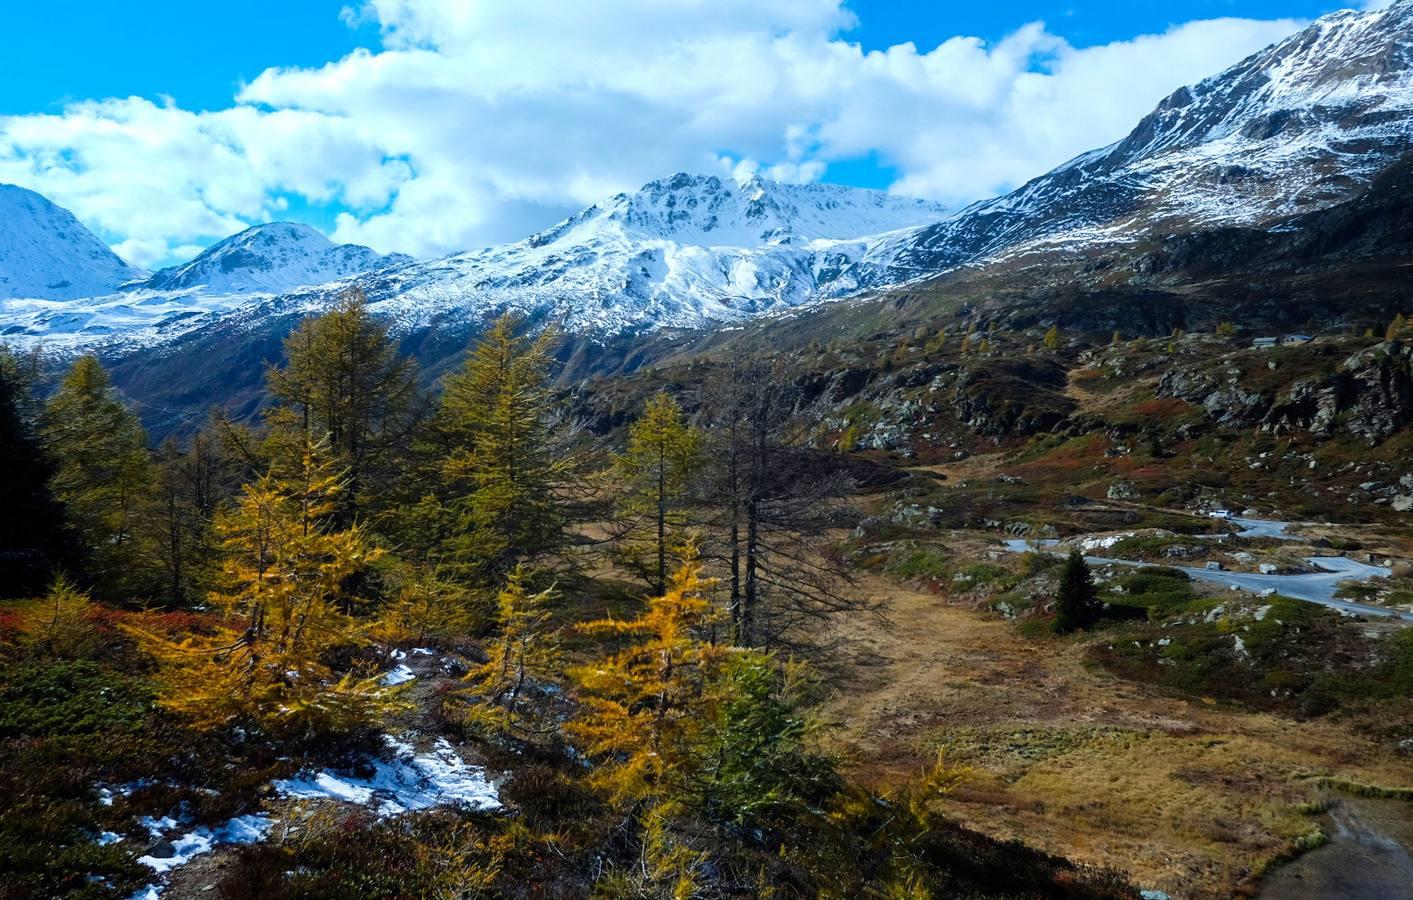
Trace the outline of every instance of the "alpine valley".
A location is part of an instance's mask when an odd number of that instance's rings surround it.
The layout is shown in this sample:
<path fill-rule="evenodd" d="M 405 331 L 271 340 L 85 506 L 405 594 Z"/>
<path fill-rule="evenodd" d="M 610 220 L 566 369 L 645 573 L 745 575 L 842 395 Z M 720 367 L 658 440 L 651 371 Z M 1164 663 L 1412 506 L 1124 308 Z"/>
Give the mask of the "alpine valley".
<path fill-rule="evenodd" d="M 663 176 L 514 242 L 424 259 L 336 242 L 295 222 L 258 223 L 160 271 L 142 271 L 45 196 L 0 184 L 0 900 L 977 898 L 977 900 L 1406 898 L 1413 883 L 1413 0 L 1308 21 L 1192 21 L 1154 40 L 1255 27 L 1233 57 L 1275 34 L 1290 35 L 1198 83 L 1177 89 L 1119 140 L 966 208 L 825 182 L 644 171 Z M 157 120 L 281 129 L 251 141 L 248 163 L 280 159 L 293 119 L 368 135 L 383 120 L 406 126 L 368 157 L 392 179 L 412 170 L 379 227 L 480 227 L 448 189 L 427 221 L 403 217 L 417 191 L 444 184 L 421 127 L 472 122 L 562 190 L 561 158 L 596 181 L 602 152 L 625 153 L 641 108 L 564 79 L 582 53 L 614 71 L 668 72 L 697 44 L 656 37 L 818 9 L 866 20 L 877 4 L 350 2 L 337 33 L 383 43 L 317 69 L 278 70 L 320 89 L 395 100 L 392 115 L 254 104 L 190 114 L 175 104 Z M 335 193 L 250 191 L 291 216 L 341 216 L 358 163 L 313 139 L 300 162 Z M 518 82 L 523 43 L 477 43 L 482 34 L 593 23 L 568 39 L 574 59 L 535 57 L 547 111 Z M 453 89 L 463 53 L 486 53 L 515 96 L 484 111 Z M 827 58 L 788 31 L 768 52 L 801 53 L 809 64 L 910 59 L 845 43 L 853 32 L 828 32 Z M 90 109 L 0 117 L 0 171 L 16 171 L 6 128 L 36 119 L 60 125 Z M 163 41 L 231 10 L 188 5 L 150 30 Z M 239 171 L 193 156 L 201 188 L 239 193 Z M 755 42 L 732 59 L 768 105 Z M 99 172 L 82 186 L 118 205 L 128 184 Z M 1135 23 L 1101 0 L 1040 4 Z M 521 125 L 547 115 L 563 146 L 530 140 Z M 1188 0 L 1186 10 L 1265 8 L 1255 0 Z M 738 139 L 661 159 L 724 159 Z M 671 113 L 699 122 L 706 101 L 675 101 Z M 575 129 L 602 114 L 606 148 Z M 303 41 L 295 12 L 266 17 Z M 432 100 L 397 79 L 431 77 Z"/>

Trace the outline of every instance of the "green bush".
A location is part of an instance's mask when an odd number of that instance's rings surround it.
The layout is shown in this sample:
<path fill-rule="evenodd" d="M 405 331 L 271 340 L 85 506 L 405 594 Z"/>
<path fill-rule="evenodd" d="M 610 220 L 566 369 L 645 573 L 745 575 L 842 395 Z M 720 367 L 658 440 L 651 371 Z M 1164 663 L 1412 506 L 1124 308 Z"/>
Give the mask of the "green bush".
<path fill-rule="evenodd" d="M 113 672 L 93 662 L 55 660 L 47 662 L 25 662 L 0 672 L 0 740 L 23 735 L 50 737 L 68 735 L 103 734 L 118 730 L 131 731 L 141 726 L 148 714 L 154 695 L 149 685 L 139 679 Z"/>

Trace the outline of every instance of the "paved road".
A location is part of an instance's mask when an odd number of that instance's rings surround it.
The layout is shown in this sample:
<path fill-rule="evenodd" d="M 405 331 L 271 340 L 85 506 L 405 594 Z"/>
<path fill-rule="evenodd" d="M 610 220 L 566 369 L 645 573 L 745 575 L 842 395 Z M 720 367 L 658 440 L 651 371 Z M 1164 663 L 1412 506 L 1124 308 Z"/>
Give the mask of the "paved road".
<path fill-rule="evenodd" d="M 1362 563 L 1341 556 L 1312 556 L 1304 559 L 1317 572 L 1285 575 L 1269 575 L 1242 573 L 1183 566 L 1167 566 L 1184 572 L 1194 579 L 1260 594 L 1269 590 L 1286 597 L 1312 602 L 1350 614 L 1413 621 L 1413 615 L 1386 608 L 1344 601 L 1334 597 L 1341 582 L 1388 577 L 1389 569 Z M 1235 519 L 1243 528 L 1242 536 L 1257 536 L 1293 539 L 1284 533 L 1291 523 L 1249 519 Z M 1035 542 L 1008 540 L 1005 547 L 1012 552 L 1023 552 L 1034 549 L 1051 550 L 1060 542 L 1051 540 Z M 1156 564 L 1088 555 L 1085 560 L 1096 565 L 1144 566 Z"/>

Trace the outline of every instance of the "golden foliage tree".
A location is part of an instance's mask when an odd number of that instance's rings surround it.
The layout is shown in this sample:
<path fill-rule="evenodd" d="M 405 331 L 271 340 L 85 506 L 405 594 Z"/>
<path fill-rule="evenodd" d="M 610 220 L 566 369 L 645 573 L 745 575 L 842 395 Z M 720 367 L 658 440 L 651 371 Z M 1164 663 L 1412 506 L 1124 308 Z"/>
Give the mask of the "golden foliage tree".
<path fill-rule="evenodd" d="M 703 709 L 714 675 L 720 670 L 727 651 L 703 639 L 720 614 L 707 595 L 716 580 L 703 577 L 703 566 L 689 547 L 683 566 L 672 576 L 667 591 L 649 601 L 646 612 L 632 620 L 608 618 L 578 625 L 581 632 L 629 641 L 627 646 L 603 659 L 573 670 L 583 713 L 567 727 L 589 757 L 598 763 L 593 779 L 617 803 L 669 798 L 697 766 L 693 751 L 704 725 Z"/>
<path fill-rule="evenodd" d="M 277 403 L 266 416 L 273 427 L 269 449 L 277 459 L 283 454 L 297 467 L 303 439 L 325 440 L 336 461 L 345 469 L 346 486 L 339 500 L 341 517 L 347 519 L 367 505 L 390 476 L 389 470 L 397 449 L 418 421 L 419 397 L 415 362 L 399 354 L 384 325 L 371 317 L 364 294 L 356 288 L 345 292 L 328 312 L 303 322 L 284 340 L 285 365 L 268 370 L 267 384 Z"/>
<path fill-rule="evenodd" d="M 1048 350 L 1054 351 L 1060 348 L 1062 339 L 1060 330 L 1057 325 L 1051 325 L 1049 329 L 1045 332 L 1043 339 L 1043 345 Z"/>
<path fill-rule="evenodd" d="M 163 704 L 208 726 L 249 719 L 261 724 L 308 730 L 349 727 L 364 722 L 384 693 L 376 678 L 335 674 L 326 661 L 325 651 L 363 640 L 361 625 L 344 611 L 343 584 L 381 554 L 368 546 L 358 525 L 339 530 L 329 524 L 344 482 L 327 457 L 327 447 L 306 442 L 298 470 L 287 476 L 268 474 L 245 488 L 233 508 L 218 518 L 224 556 L 220 589 L 210 595 L 211 604 L 221 613 L 222 623 L 208 633 L 191 635 L 178 642 L 151 633 L 137 632 L 162 665 Z"/>
<path fill-rule="evenodd" d="M 533 684 L 551 681 L 562 672 L 563 657 L 558 641 L 558 631 L 552 626 L 553 606 L 559 597 L 554 585 L 534 594 L 527 589 L 528 574 L 523 566 L 516 566 L 497 598 L 497 636 L 489 646 L 487 662 L 472 671 L 468 677 L 471 695 L 478 701 L 466 708 L 466 717 L 474 723 L 524 737 L 545 733 L 554 727 L 551 711 L 527 693 Z"/>

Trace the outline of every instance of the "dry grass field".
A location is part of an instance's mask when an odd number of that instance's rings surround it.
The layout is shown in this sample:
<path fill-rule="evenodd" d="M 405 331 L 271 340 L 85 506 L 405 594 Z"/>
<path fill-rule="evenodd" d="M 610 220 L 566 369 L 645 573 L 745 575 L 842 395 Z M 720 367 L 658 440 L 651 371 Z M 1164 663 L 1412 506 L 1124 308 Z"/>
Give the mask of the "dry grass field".
<path fill-rule="evenodd" d="M 825 712 L 838 727 L 835 738 L 865 778 L 883 782 L 912 772 L 943 750 L 976 771 L 948 802 L 948 813 L 993 836 L 1019 839 L 1077 860 L 1129 870 L 1137 883 L 1180 897 L 1223 897 L 1254 891 L 1257 875 L 1318 825 L 1316 776 L 1331 776 L 1367 784 L 1413 786 L 1409 764 L 1336 717 L 1301 722 L 1205 701 L 1176 698 L 1116 678 L 1083 662 L 1087 637 L 1039 641 L 1022 637 L 1011 623 L 875 577 L 862 586 L 892 603 L 888 624 L 862 618 L 843 624 L 841 634 L 853 663 Z"/>

